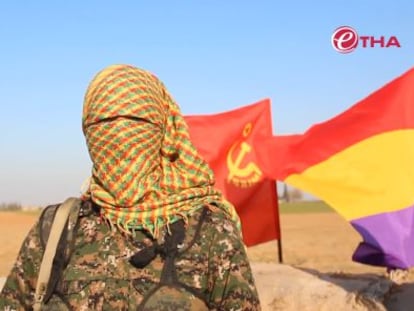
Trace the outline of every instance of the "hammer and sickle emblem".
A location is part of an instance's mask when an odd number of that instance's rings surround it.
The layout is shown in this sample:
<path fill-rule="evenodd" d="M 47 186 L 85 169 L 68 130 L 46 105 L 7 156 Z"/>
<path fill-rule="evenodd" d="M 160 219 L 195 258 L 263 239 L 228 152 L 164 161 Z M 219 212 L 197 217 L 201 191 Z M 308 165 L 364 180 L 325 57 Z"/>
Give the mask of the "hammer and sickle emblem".
<path fill-rule="evenodd" d="M 262 175 L 261 171 L 255 163 L 251 161 L 246 164 L 242 167 L 242 163 L 247 154 L 251 152 L 252 148 L 247 142 L 243 141 L 241 143 L 239 142 L 234 143 L 230 148 L 227 155 L 227 162 L 229 173 L 227 180 L 237 186 L 244 187 L 248 187 L 259 181 Z M 247 138 L 251 132 L 252 128 L 252 123 L 247 123 L 243 130 L 243 137 Z M 239 151 L 234 160 L 233 155 L 235 150 L 239 145 Z"/>

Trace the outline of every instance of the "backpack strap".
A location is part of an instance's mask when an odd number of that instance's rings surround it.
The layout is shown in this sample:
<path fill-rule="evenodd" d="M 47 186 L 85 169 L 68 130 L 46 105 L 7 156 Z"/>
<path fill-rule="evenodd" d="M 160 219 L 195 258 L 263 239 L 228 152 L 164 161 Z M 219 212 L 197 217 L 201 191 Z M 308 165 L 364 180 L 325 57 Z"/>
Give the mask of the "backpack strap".
<path fill-rule="evenodd" d="M 67 198 L 57 209 L 50 231 L 40 267 L 35 293 L 35 299 L 33 309 L 35 311 L 41 310 L 41 306 L 48 287 L 48 285 L 56 253 L 57 248 L 63 232 L 66 226 L 70 213 L 75 210 L 77 215 L 79 212 L 81 201 L 79 198 Z"/>
<path fill-rule="evenodd" d="M 167 286 L 171 288 L 182 288 L 196 297 L 200 301 L 204 308 L 199 307 L 197 310 L 207 310 L 208 302 L 207 298 L 204 293 L 179 281 L 176 270 L 175 261 L 177 256 L 188 251 L 199 238 L 202 226 L 207 220 L 210 214 L 208 207 L 203 207 L 194 235 L 192 239 L 185 249 L 180 249 L 179 245 L 183 242 L 186 233 L 183 220 L 178 221 L 170 225 L 171 235 L 167 235 L 163 245 L 156 245 L 155 256 L 147 262 L 149 260 L 138 260 L 139 256 L 143 253 L 145 255 L 145 249 L 137 253 L 130 259 L 130 263 L 137 268 L 144 268 L 159 253 L 164 260 L 164 264 L 161 272 L 160 283 L 147 292 L 137 309 L 138 311 L 145 310 L 146 304 L 163 286 Z M 137 260 L 140 264 L 137 265 Z"/>

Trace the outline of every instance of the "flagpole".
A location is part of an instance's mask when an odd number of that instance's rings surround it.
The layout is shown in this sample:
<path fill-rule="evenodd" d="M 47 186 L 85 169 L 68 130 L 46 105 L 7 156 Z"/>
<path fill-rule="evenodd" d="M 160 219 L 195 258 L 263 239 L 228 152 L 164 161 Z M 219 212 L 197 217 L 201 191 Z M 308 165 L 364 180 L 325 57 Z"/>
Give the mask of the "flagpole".
<path fill-rule="evenodd" d="M 273 200 L 275 206 L 274 211 L 274 224 L 279 237 L 277 240 L 278 256 L 278 260 L 280 264 L 283 263 L 282 239 L 281 234 L 280 218 L 279 205 L 279 199 L 277 191 L 277 183 L 274 179 L 273 181 L 274 185 L 274 191 L 272 191 L 274 197 Z"/>
<path fill-rule="evenodd" d="M 280 264 L 284 263 L 283 262 L 283 258 L 282 245 L 281 237 L 277 240 L 278 248 L 278 259 Z"/>

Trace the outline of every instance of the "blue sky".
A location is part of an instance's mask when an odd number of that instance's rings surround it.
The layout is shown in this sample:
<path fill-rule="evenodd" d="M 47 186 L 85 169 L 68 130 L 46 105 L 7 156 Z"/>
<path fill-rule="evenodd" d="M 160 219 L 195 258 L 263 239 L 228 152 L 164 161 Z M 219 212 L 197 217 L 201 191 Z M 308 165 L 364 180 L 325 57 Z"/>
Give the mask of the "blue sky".
<path fill-rule="evenodd" d="M 152 71 L 163 80 L 185 114 L 197 114 L 221 112 L 269 97 L 272 101 L 273 129 L 275 133 L 282 134 L 303 132 L 314 123 L 322 122 L 334 116 L 413 66 L 414 44 L 413 2 L 408 1 L 270 1 L 220 0 L 200 1 L 74 1 L 3 1 L 0 5 L 0 69 L 1 112 L 0 133 L 0 202 L 42 205 L 61 201 L 68 196 L 78 195 L 81 183 L 89 176 L 91 166 L 81 129 L 81 111 L 84 92 L 92 76 L 105 66 L 116 63 L 129 63 Z M 333 31 L 342 24 L 354 27 L 360 35 L 396 37 L 402 48 L 357 48 L 353 53 L 343 54 L 334 51 L 330 42 Z"/>

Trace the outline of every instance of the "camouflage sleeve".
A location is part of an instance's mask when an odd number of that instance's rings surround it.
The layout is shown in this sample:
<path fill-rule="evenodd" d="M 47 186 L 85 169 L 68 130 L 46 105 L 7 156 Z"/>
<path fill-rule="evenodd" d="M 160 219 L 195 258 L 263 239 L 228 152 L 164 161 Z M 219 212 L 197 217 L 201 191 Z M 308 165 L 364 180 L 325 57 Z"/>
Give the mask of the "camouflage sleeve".
<path fill-rule="evenodd" d="M 13 267 L 7 278 L 3 288 L 0 294 L 0 310 L 31 310 L 34 299 L 34 294 L 40 263 L 42 259 L 43 249 L 40 240 L 39 220 L 31 229 L 27 235 L 22 245 Z"/>
<path fill-rule="evenodd" d="M 233 310 L 254 311 L 261 310 L 259 299 L 249 261 L 247 257 L 245 246 L 240 235 L 232 221 L 221 219 L 222 225 L 215 228 L 219 228 L 211 245 L 210 266 L 212 270 L 209 282 L 211 287 L 210 307 L 214 310 Z"/>

